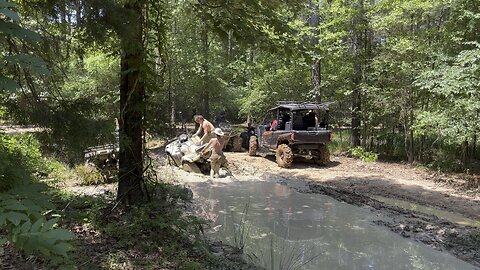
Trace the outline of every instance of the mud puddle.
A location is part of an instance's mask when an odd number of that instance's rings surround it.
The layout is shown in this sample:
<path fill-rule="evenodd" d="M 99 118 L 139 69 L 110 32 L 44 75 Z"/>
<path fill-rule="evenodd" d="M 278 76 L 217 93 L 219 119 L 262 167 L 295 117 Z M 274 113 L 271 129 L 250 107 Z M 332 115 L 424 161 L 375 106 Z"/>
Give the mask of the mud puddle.
<path fill-rule="evenodd" d="M 251 261 L 270 269 L 289 269 L 475 269 L 475 267 L 446 253 L 435 250 L 428 246 L 400 236 L 384 227 L 375 225 L 381 222 L 394 224 L 395 220 L 392 216 L 371 210 L 366 204 L 358 205 L 343 202 L 334 197 L 309 193 L 299 193 L 289 186 L 256 180 L 225 183 L 209 183 L 203 182 L 189 183 L 198 202 L 198 214 L 211 220 L 213 226 L 208 232 L 213 237 L 238 247 L 244 246 L 244 253 Z"/>
<path fill-rule="evenodd" d="M 439 218 L 444 219 L 457 224 L 474 227 L 480 228 L 480 221 L 472 219 L 466 218 L 464 216 L 451 212 L 438 209 L 431 207 L 421 205 L 403 200 L 383 197 L 381 196 L 373 196 L 373 198 L 388 205 L 394 206 L 409 210 L 414 211 L 420 212 L 429 215 L 434 215 Z"/>

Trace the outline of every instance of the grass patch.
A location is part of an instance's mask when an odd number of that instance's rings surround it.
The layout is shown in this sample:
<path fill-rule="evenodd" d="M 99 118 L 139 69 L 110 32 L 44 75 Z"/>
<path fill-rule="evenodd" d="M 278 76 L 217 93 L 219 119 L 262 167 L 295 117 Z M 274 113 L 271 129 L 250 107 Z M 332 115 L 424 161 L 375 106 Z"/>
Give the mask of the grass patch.
<path fill-rule="evenodd" d="M 106 177 L 103 176 L 100 170 L 96 167 L 92 165 L 87 164 L 85 165 L 82 164 L 75 167 L 74 171 L 79 180 L 82 185 L 95 185 L 102 184 L 107 182 Z"/>
<path fill-rule="evenodd" d="M 351 156 L 357 159 L 359 159 L 366 162 L 374 162 L 378 160 L 378 154 L 368 151 L 365 149 L 361 147 L 356 147 L 351 149 L 350 148 L 350 152 Z"/>

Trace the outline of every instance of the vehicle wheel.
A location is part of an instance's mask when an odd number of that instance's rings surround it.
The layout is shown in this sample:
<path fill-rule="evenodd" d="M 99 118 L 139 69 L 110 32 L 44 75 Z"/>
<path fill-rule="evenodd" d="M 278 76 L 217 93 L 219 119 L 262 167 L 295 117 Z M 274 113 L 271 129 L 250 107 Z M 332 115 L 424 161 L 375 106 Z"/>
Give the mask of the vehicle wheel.
<path fill-rule="evenodd" d="M 277 148 L 276 153 L 276 161 L 278 165 L 279 166 L 283 168 L 287 168 L 291 166 L 293 161 L 293 154 L 291 149 L 288 145 L 284 144 L 280 144 Z"/>
<path fill-rule="evenodd" d="M 250 156 L 255 156 L 258 148 L 257 137 L 255 136 L 251 136 L 249 140 L 249 150 L 248 152 Z"/>
<path fill-rule="evenodd" d="M 202 172 L 198 165 L 194 163 L 190 162 L 184 162 L 182 166 L 182 169 L 188 172 L 198 173 L 201 174 Z"/>
<path fill-rule="evenodd" d="M 242 141 L 240 137 L 238 136 L 236 136 L 231 139 L 232 141 L 232 151 L 235 152 L 241 152 L 242 150 Z"/>
<path fill-rule="evenodd" d="M 326 166 L 330 161 L 330 155 L 328 147 L 325 145 L 319 145 L 318 150 L 318 155 L 315 159 L 314 157 L 314 162 L 319 165 Z"/>

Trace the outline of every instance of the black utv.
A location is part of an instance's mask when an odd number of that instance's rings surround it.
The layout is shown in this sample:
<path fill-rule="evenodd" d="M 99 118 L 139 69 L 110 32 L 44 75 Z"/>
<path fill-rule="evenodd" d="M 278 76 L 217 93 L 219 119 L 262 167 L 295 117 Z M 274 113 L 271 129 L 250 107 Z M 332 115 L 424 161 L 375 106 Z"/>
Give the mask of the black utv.
<path fill-rule="evenodd" d="M 279 166 L 286 168 L 291 166 L 294 157 L 303 157 L 307 159 L 312 159 L 316 164 L 327 165 L 330 160 L 327 145 L 332 141 L 332 133 L 329 129 L 329 110 L 328 106 L 333 103 L 308 103 L 282 102 L 275 107 L 269 110 L 262 123 L 256 127 L 255 135 L 250 137 L 249 150 L 249 155 L 254 156 L 259 148 L 269 149 L 276 152 L 276 161 Z"/>

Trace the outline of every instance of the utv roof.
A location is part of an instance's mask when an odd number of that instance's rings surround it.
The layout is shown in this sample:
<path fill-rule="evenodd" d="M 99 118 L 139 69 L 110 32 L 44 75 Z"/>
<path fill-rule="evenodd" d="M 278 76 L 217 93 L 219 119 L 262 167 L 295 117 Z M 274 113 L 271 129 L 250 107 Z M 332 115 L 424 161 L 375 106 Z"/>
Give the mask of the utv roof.
<path fill-rule="evenodd" d="M 301 103 L 295 102 L 285 101 L 283 102 L 279 102 L 276 107 L 271 108 L 270 111 L 273 110 L 279 109 L 298 110 L 317 110 L 321 109 L 325 110 L 329 110 L 329 106 L 335 102 L 316 103 L 312 102 L 307 102 Z"/>

